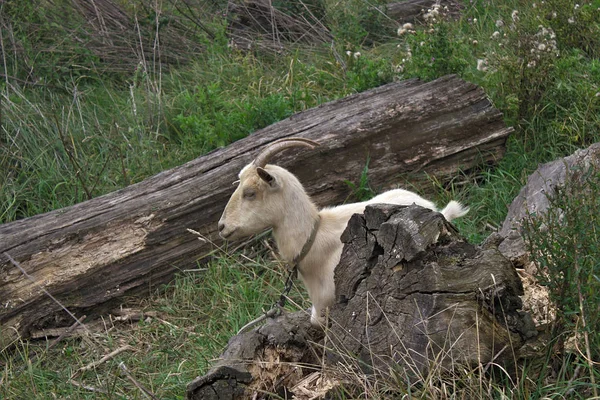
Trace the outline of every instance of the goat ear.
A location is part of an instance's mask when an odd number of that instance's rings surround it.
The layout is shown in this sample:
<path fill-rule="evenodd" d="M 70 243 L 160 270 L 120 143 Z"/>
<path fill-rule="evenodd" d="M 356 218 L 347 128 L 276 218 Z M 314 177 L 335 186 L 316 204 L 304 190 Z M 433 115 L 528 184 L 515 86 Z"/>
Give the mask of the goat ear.
<path fill-rule="evenodd" d="M 257 172 L 260 178 L 271 187 L 273 188 L 277 186 L 277 182 L 274 176 L 270 174 L 264 169 L 261 167 L 257 167 Z"/>

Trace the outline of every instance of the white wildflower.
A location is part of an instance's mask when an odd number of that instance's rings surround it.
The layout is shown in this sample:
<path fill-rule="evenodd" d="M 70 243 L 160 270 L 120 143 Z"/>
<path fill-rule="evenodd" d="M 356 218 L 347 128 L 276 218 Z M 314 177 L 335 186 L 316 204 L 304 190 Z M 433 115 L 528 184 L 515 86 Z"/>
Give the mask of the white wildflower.
<path fill-rule="evenodd" d="M 399 28 L 397 32 L 398 37 L 399 36 L 403 36 L 407 31 L 407 30 L 403 28 Z"/>
<path fill-rule="evenodd" d="M 575 20 L 573 17 L 569 17 L 567 21 L 568 21 L 569 24 L 574 24 Z"/>
<path fill-rule="evenodd" d="M 552 17 L 552 19 L 556 19 L 557 17 L 557 12 L 555 11 L 553 11 L 551 15 Z"/>
<path fill-rule="evenodd" d="M 482 71 L 487 71 L 487 60 L 483 59 L 478 59 L 477 62 L 477 70 Z"/>
<path fill-rule="evenodd" d="M 504 24 L 503 20 L 499 19 L 498 19 L 495 24 L 496 24 L 496 27 L 500 28 L 504 26 Z"/>
<path fill-rule="evenodd" d="M 600 97 L 600 92 L 597 92 L 595 95 L 595 97 Z"/>
<path fill-rule="evenodd" d="M 414 30 L 414 27 L 412 23 L 405 23 L 402 27 L 403 29 L 408 30 Z"/>
<path fill-rule="evenodd" d="M 519 21 L 519 11 L 517 10 L 513 10 L 511 16 L 512 19 L 515 23 Z"/>
<path fill-rule="evenodd" d="M 574 9 L 576 10 L 581 6 L 579 4 L 575 4 Z"/>
<path fill-rule="evenodd" d="M 528 68 L 532 68 L 536 66 L 536 62 L 537 61 L 534 60 L 530 61 L 527 65 Z"/>
<path fill-rule="evenodd" d="M 473 40 L 472 43 L 473 45 L 477 45 L 478 43 L 478 41 L 477 40 Z"/>
<path fill-rule="evenodd" d="M 425 45 L 425 42 L 423 41 L 419 43 L 421 44 L 420 45 L 421 47 Z"/>
<path fill-rule="evenodd" d="M 395 68 L 395 72 L 398 73 L 400 73 L 404 72 L 404 66 L 402 65 L 397 65 Z"/>
<path fill-rule="evenodd" d="M 492 39 L 498 39 L 500 37 L 500 33 L 499 31 L 495 31 L 491 36 Z"/>
<path fill-rule="evenodd" d="M 349 57 L 352 56 L 352 52 L 350 51 L 346 51 L 346 55 Z"/>
<path fill-rule="evenodd" d="M 473 20 L 473 23 L 477 23 L 478 21 L 477 17 L 476 19 L 475 17 Z"/>
<path fill-rule="evenodd" d="M 538 45 L 538 49 L 539 51 L 543 51 L 546 50 L 546 45 L 543 43 L 539 43 Z"/>
<path fill-rule="evenodd" d="M 359 52 L 355 52 L 353 55 L 354 58 L 357 59 L 361 56 L 361 53 Z"/>

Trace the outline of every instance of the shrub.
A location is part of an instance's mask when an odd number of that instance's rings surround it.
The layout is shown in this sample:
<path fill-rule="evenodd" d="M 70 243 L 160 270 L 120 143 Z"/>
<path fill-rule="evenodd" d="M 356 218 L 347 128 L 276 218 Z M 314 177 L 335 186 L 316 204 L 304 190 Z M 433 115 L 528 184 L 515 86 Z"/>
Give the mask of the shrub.
<path fill-rule="evenodd" d="M 597 194 L 600 190 L 600 172 L 590 167 L 590 169 L 570 172 L 566 185 L 548 194 L 549 209 L 541 215 L 533 215 L 526 221 L 525 234 L 531 255 L 538 266 L 540 282 L 547 286 L 557 311 L 552 337 L 556 340 L 553 357 L 564 354 L 567 339 L 574 341 L 577 345 L 570 351 L 578 353 L 580 360 L 590 368 L 589 378 L 593 385 L 596 373 L 593 364 L 600 361 L 600 307 L 600 198 Z"/>

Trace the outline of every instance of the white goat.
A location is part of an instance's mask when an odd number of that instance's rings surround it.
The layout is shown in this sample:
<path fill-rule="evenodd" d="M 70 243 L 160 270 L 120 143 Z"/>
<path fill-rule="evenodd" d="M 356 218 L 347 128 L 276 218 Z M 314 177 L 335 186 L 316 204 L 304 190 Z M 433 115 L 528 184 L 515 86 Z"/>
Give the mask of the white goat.
<path fill-rule="evenodd" d="M 414 204 L 437 211 L 433 203 L 408 190 L 396 189 L 385 192 L 368 201 L 323 209 L 319 211 L 295 176 L 288 171 L 276 165 L 266 165 L 270 158 L 278 152 L 291 147 L 303 147 L 314 148 L 318 143 L 307 139 L 299 138 L 290 138 L 277 141 L 263 151 L 254 161 L 243 168 L 239 174 L 239 184 L 229 201 L 218 224 L 220 236 L 228 240 L 246 237 L 272 227 L 280 255 L 288 262 L 297 262 L 300 257 L 298 269 L 313 304 L 311 322 L 316 325 L 323 323 L 323 313 L 327 307 L 333 304 L 335 295 L 334 270 L 340 259 L 343 247 L 340 238 L 351 216 L 357 213 L 363 213 L 367 204 L 382 203 L 405 205 Z M 441 212 L 448 221 L 465 215 L 469 210 L 456 201 L 451 201 Z M 311 236 L 315 239 L 310 246 Z"/>

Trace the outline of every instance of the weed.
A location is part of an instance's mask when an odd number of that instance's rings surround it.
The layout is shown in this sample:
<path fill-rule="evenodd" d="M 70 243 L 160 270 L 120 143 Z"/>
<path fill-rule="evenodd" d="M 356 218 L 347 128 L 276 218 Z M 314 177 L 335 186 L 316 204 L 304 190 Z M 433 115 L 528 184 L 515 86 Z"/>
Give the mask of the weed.
<path fill-rule="evenodd" d="M 597 194 L 600 189 L 600 173 L 593 168 L 585 170 L 568 172 L 565 186 L 558 187 L 554 193 L 548 193 L 549 208 L 540 215 L 533 215 L 526 221 L 525 234 L 530 253 L 538 267 L 540 282 L 548 287 L 551 298 L 556 307 L 556 321 L 553 328 L 552 337 L 556 339 L 555 353 L 552 357 L 557 365 L 568 368 L 573 361 L 566 361 L 573 352 L 583 365 L 588 367 L 592 393 L 598 397 L 595 381 L 597 372 L 595 367 L 600 361 L 600 337 L 597 333 L 600 329 L 600 317 L 598 313 L 600 286 L 600 244 L 600 201 Z"/>
<path fill-rule="evenodd" d="M 365 201 L 370 199 L 376 195 L 376 194 L 369 185 L 368 173 L 369 167 L 370 158 L 368 158 L 359 178 L 358 185 L 352 182 L 347 180 L 344 181 L 352 191 L 351 196 L 358 201 Z"/>

